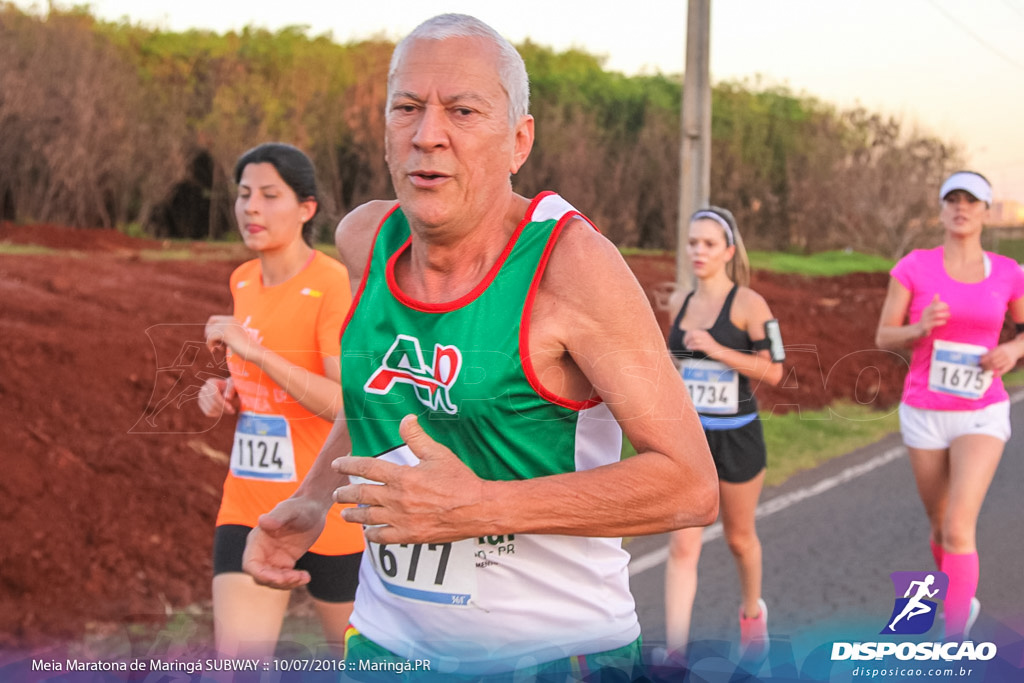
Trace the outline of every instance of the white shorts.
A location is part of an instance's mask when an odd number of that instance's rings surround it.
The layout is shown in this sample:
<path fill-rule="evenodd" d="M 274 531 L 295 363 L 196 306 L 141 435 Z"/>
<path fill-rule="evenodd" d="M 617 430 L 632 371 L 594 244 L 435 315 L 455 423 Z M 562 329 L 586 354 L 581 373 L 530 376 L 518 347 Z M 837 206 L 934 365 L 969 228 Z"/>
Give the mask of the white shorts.
<path fill-rule="evenodd" d="M 978 434 L 996 437 L 1005 443 L 1010 438 L 1011 430 L 1009 415 L 1010 407 L 1009 401 L 1002 401 L 977 410 L 967 411 L 943 411 L 922 409 L 901 403 L 899 407 L 900 426 L 904 443 L 907 447 L 932 450 L 948 449 L 954 439 L 961 436 Z"/>

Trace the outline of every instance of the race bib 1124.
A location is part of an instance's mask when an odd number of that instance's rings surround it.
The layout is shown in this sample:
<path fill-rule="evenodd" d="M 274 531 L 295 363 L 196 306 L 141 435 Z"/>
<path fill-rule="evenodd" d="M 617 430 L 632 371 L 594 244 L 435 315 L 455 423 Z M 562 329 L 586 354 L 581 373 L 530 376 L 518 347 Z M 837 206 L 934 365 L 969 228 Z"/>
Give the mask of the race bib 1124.
<path fill-rule="evenodd" d="M 235 477 L 276 481 L 296 481 L 295 461 L 289 422 L 282 416 L 261 414 L 250 412 L 242 412 L 237 423 L 230 463 L 231 470 Z"/>

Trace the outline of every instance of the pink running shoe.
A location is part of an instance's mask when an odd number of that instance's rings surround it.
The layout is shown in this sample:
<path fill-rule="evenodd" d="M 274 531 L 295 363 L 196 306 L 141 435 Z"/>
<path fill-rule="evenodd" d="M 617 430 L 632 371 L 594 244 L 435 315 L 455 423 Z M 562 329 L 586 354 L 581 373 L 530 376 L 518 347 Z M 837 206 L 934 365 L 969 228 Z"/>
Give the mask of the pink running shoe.
<path fill-rule="evenodd" d="M 758 600 L 760 611 L 758 616 L 750 618 L 744 617 L 742 605 L 739 611 L 740 633 L 740 658 L 745 661 L 754 662 L 763 660 L 768 654 L 770 644 L 767 629 L 767 608 L 763 599 Z"/>

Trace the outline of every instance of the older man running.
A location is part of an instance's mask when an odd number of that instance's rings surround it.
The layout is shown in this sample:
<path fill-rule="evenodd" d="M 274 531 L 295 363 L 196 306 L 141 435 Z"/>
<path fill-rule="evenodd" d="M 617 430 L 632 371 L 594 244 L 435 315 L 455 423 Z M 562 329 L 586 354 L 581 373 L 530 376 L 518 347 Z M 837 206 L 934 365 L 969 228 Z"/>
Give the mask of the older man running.
<path fill-rule="evenodd" d="M 423 660 L 432 672 L 530 675 L 614 668 L 636 676 L 641 636 L 620 537 L 709 524 L 717 514 L 717 479 L 702 429 L 643 292 L 614 246 L 565 200 L 548 191 L 530 199 L 514 193 L 510 180 L 527 159 L 535 137 L 525 67 L 516 49 L 486 24 L 465 15 L 441 15 L 422 24 L 397 46 L 390 66 L 386 116 L 386 155 L 398 201 L 369 202 L 347 215 L 337 229 L 337 245 L 358 293 L 342 334 L 343 409 L 314 469 L 293 496 L 264 517 L 249 539 L 245 568 L 263 583 L 288 588 L 307 580 L 292 564 L 318 534 L 331 501 L 358 503 L 344 518 L 364 525 L 367 543 L 347 647 L 348 660 L 403 664 Z M 623 430 L 638 454 L 619 461 Z"/>

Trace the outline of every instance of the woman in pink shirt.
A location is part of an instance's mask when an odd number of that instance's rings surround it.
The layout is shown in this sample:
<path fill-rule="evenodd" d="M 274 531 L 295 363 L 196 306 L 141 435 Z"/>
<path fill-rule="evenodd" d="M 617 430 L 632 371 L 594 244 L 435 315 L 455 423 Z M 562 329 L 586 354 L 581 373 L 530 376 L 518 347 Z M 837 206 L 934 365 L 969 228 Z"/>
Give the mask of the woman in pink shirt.
<path fill-rule="evenodd" d="M 1014 260 L 982 250 L 981 234 L 992 197 L 990 183 L 979 173 L 961 170 L 947 178 L 940 191 L 941 206 L 940 219 L 945 229 L 943 245 L 929 250 L 914 250 L 894 266 L 875 341 L 882 348 L 911 347 L 912 357 L 900 407 L 901 430 L 922 501 L 931 524 L 931 549 L 938 568 L 950 577 L 945 604 L 947 638 L 965 639 L 981 608 L 975 594 L 980 570 L 975 539 L 978 514 L 1010 434 L 1009 400 L 1000 375 L 1011 370 L 1024 353 L 1024 325 L 1017 324 L 1018 337 L 999 345 L 999 336 L 1008 310 L 1015 322 L 1024 321 L 1024 273 Z"/>

